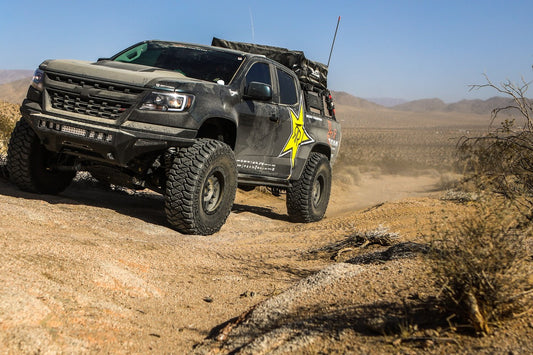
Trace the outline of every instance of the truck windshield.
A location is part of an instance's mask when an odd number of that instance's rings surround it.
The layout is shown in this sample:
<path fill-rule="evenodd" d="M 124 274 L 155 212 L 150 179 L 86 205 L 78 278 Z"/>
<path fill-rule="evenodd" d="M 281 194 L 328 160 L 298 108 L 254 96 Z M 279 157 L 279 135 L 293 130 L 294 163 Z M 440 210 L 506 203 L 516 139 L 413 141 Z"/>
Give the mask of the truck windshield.
<path fill-rule="evenodd" d="M 221 79 L 224 84 L 228 84 L 231 80 L 237 70 L 244 60 L 243 56 L 218 50 L 175 43 L 148 42 L 139 45 L 118 54 L 110 59 L 114 61 L 130 63 L 149 66 L 179 72 L 188 77 L 213 82 L 220 82 Z"/>

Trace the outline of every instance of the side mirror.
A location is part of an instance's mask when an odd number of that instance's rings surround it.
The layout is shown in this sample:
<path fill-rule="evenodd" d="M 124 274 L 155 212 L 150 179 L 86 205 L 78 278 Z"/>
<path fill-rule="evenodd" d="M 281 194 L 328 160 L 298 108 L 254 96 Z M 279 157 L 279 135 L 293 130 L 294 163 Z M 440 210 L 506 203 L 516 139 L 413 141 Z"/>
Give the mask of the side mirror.
<path fill-rule="evenodd" d="M 258 100 L 263 101 L 267 101 L 272 99 L 272 89 L 270 85 L 262 83 L 256 82 L 250 82 L 246 88 L 245 87 L 244 98 L 247 99 Z"/>

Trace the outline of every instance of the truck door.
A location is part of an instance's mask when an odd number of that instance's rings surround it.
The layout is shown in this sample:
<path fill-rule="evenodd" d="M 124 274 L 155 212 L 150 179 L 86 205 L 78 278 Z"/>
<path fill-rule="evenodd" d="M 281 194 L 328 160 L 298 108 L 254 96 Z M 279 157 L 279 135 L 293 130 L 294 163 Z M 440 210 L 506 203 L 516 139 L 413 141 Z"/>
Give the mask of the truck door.
<path fill-rule="evenodd" d="M 252 81 L 269 85 L 273 91 L 272 100 L 260 100 L 244 99 L 238 106 L 239 124 L 235 151 L 239 173 L 262 176 L 267 176 L 281 178 L 289 178 L 290 170 L 288 166 L 278 163 L 283 160 L 279 158 L 280 147 L 277 143 L 283 135 L 284 125 L 280 119 L 279 114 L 278 95 L 276 91 L 277 85 L 273 85 L 275 76 L 272 65 L 266 62 L 256 62 L 249 69 L 245 77 L 244 84 L 245 89 Z"/>
<path fill-rule="evenodd" d="M 305 114 L 303 100 L 297 87 L 298 83 L 296 78 L 286 70 L 280 68 L 276 68 L 277 87 L 279 92 L 278 103 L 279 127 L 280 134 L 275 137 L 273 142 L 273 146 L 277 147 L 277 156 L 274 160 L 278 166 L 282 166 L 284 170 L 288 173 L 288 177 L 291 177 L 295 164 L 305 164 L 305 160 L 299 152 L 302 145 L 313 143 L 313 139 L 306 129 L 304 120 Z"/>

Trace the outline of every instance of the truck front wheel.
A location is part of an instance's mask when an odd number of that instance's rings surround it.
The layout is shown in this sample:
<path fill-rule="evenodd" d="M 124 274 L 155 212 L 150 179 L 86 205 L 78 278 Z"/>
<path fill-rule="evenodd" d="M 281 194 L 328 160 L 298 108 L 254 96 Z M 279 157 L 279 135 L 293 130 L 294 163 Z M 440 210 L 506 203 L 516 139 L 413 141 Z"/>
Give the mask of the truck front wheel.
<path fill-rule="evenodd" d="M 230 147 L 222 142 L 210 139 L 200 139 L 191 147 L 179 149 L 173 159 L 172 164 L 168 172 L 165 197 L 165 209 L 168 222 L 178 231 L 185 234 L 193 234 L 208 235 L 218 232 L 225 222 L 233 206 L 237 185 L 237 170 L 234 154 Z"/>
<path fill-rule="evenodd" d="M 75 171 L 59 171 L 54 167 L 61 159 L 61 155 L 47 150 L 41 143 L 39 139 L 28 123 L 24 119 L 20 119 L 17 123 L 11 135 L 8 148 L 7 163 L 7 168 L 10 180 L 21 189 L 29 192 L 49 194 L 57 194 L 67 188 L 76 174 Z"/>
<path fill-rule="evenodd" d="M 326 156 L 320 153 L 312 152 L 308 159 L 303 172 L 299 180 L 295 181 L 287 191 L 286 205 L 289 217 L 293 222 L 302 222 L 306 223 L 318 221 L 322 219 L 326 211 L 329 201 L 331 189 L 331 167 L 329 161 Z"/>

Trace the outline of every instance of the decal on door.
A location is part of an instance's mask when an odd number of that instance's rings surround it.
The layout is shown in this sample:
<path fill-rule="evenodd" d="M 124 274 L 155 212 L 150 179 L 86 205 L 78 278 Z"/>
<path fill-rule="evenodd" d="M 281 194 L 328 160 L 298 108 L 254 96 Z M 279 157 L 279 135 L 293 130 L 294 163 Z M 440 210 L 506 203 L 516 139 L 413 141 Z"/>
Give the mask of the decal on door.
<path fill-rule="evenodd" d="M 295 159 L 298 150 L 301 145 L 309 144 L 314 142 L 314 140 L 307 132 L 304 125 L 304 116 L 303 105 L 301 104 L 300 105 L 298 114 L 291 109 L 290 108 L 290 113 L 292 124 L 292 131 L 284 147 L 279 156 L 281 157 L 290 153 L 291 170 L 295 163 Z M 303 100 L 301 98 L 300 101 L 302 104 Z"/>

